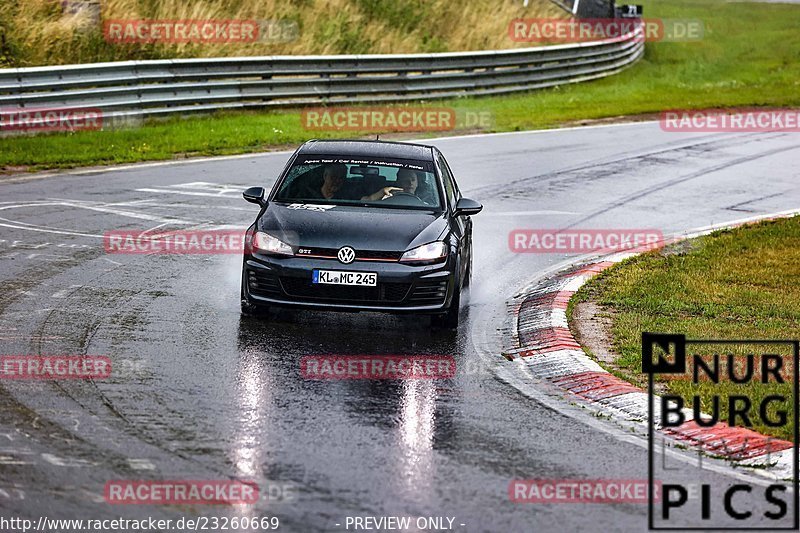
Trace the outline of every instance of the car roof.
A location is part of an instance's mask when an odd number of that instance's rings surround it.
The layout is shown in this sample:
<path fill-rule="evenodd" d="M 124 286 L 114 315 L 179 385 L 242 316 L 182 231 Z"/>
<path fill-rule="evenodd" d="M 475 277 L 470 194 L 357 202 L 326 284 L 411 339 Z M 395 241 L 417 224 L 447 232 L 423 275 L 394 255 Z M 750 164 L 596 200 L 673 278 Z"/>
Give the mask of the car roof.
<path fill-rule="evenodd" d="M 366 156 L 433 161 L 433 150 L 431 146 L 401 142 L 352 140 L 311 140 L 299 147 L 298 154 L 343 155 L 362 157 Z"/>

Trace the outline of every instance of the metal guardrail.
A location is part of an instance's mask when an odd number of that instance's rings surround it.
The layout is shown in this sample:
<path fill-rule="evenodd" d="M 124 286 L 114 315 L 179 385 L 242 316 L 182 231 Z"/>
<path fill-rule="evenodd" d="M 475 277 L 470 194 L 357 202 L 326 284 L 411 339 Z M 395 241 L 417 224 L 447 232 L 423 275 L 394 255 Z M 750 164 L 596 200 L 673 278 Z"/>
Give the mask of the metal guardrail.
<path fill-rule="evenodd" d="M 0 122 L 7 115 L 44 108 L 90 108 L 102 111 L 103 119 L 142 117 L 229 109 L 389 102 L 510 93 L 585 81 L 617 73 L 639 59 L 644 51 L 643 29 L 639 27 L 629 34 L 601 41 L 498 51 L 395 55 L 281 56 L 135 61 L 10 69 L 0 69 Z"/>

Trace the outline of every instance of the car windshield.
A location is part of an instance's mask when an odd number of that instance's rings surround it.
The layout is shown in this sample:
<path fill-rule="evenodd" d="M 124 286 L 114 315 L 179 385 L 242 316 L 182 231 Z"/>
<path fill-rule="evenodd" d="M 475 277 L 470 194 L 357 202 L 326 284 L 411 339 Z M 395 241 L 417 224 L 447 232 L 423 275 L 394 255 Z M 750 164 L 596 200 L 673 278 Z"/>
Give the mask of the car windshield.
<path fill-rule="evenodd" d="M 286 175 L 273 199 L 278 202 L 344 205 L 358 205 L 374 207 L 437 210 L 441 209 L 441 193 L 430 162 L 423 161 L 374 159 L 352 159 L 337 157 L 322 157 L 317 156 L 297 159 Z"/>

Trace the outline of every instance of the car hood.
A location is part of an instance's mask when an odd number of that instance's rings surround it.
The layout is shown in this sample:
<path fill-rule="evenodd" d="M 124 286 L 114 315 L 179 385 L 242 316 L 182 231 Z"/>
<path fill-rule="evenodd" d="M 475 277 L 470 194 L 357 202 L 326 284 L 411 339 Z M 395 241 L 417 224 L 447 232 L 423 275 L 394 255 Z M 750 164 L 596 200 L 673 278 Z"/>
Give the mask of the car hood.
<path fill-rule="evenodd" d="M 350 246 L 357 250 L 392 251 L 402 251 L 440 239 L 446 234 L 447 223 L 445 214 L 428 211 L 384 208 L 369 208 L 353 206 L 323 206 L 329 209 L 298 208 L 296 203 L 291 207 L 271 202 L 257 223 L 258 230 L 269 233 L 290 245 L 315 248 L 339 248 L 343 246 Z"/>

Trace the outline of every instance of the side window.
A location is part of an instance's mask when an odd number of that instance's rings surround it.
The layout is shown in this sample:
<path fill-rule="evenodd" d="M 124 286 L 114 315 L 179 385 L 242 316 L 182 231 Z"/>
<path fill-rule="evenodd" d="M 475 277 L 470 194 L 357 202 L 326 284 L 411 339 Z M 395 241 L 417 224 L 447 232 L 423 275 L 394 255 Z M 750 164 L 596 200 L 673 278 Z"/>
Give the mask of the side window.
<path fill-rule="evenodd" d="M 437 160 L 438 164 L 443 180 L 449 205 L 454 207 L 456 204 L 456 191 L 453 183 L 453 179 L 449 168 L 441 155 L 438 155 Z"/>
<path fill-rule="evenodd" d="M 448 163 L 442 158 L 444 165 L 447 169 L 448 174 L 450 177 L 455 193 L 456 200 L 460 200 L 462 197 L 454 176 L 450 168 Z"/>

